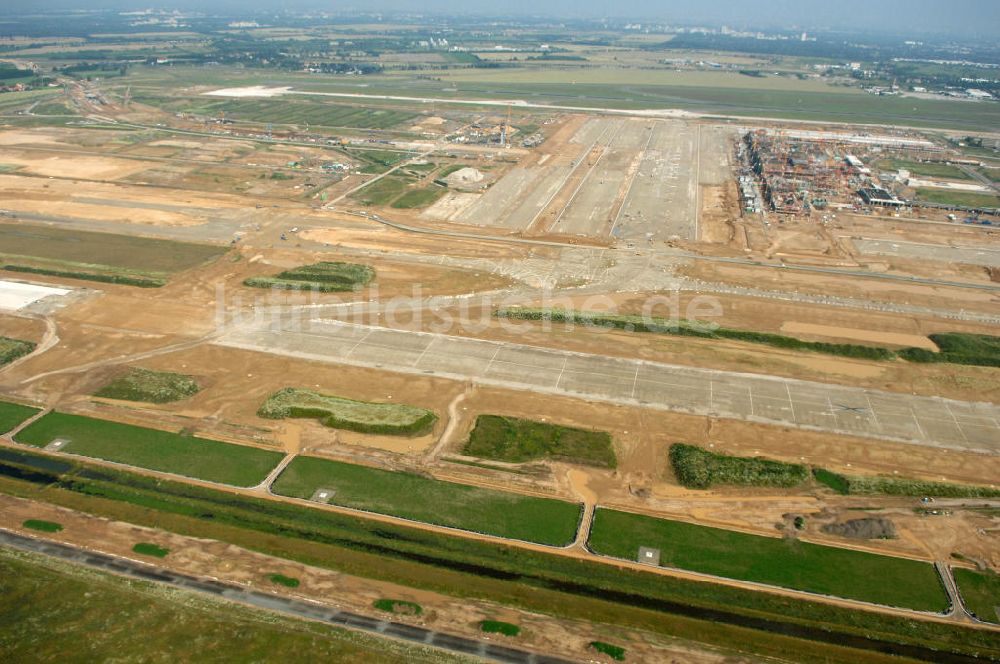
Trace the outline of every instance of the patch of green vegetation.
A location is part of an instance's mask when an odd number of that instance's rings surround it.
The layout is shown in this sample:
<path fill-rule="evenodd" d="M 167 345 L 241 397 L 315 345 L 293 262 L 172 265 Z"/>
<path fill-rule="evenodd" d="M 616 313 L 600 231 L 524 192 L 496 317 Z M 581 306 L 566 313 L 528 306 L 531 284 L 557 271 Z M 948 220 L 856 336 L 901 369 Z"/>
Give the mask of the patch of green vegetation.
<path fill-rule="evenodd" d="M 59 532 L 63 530 L 63 526 L 58 523 L 44 520 L 34 519 L 28 519 L 23 522 L 22 526 L 29 529 L 49 533 Z"/>
<path fill-rule="evenodd" d="M 996 336 L 967 333 L 938 333 L 927 336 L 940 348 L 937 353 L 921 348 L 910 348 L 900 351 L 899 355 L 908 361 L 927 363 L 939 362 L 970 365 L 1000 367 L 1000 337 Z"/>
<path fill-rule="evenodd" d="M 933 566 L 928 563 L 859 551 L 818 545 L 793 539 L 779 539 L 600 508 L 596 512 L 589 542 L 590 548 L 601 554 L 634 561 L 641 546 L 660 548 L 660 565 L 731 578 L 897 607 L 936 612 L 946 610 L 947 599 Z"/>
<path fill-rule="evenodd" d="M 624 661 L 626 650 L 622 647 L 599 641 L 592 641 L 589 645 L 591 648 L 600 653 L 608 656 L 617 661 Z"/>
<path fill-rule="evenodd" d="M 813 477 L 819 482 L 827 486 L 834 491 L 843 495 L 848 495 L 850 488 L 850 484 L 846 477 L 828 470 L 821 468 L 814 468 L 812 471 Z"/>
<path fill-rule="evenodd" d="M 381 598 L 373 602 L 374 608 L 383 611 L 402 615 L 417 616 L 422 614 L 423 610 L 421 606 L 417 603 L 404 600 Z"/>
<path fill-rule="evenodd" d="M 876 165 L 879 170 L 907 170 L 913 175 L 919 177 L 938 178 L 958 180 L 972 180 L 973 178 L 958 167 L 950 164 L 921 162 L 901 159 L 887 159 L 879 161 Z"/>
<path fill-rule="evenodd" d="M 617 464 L 610 434 L 606 432 L 585 430 L 518 418 L 493 415 L 479 415 L 463 451 L 465 455 L 514 463 L 520 463 L 548 458 L 556 460 L 610 468 L 615 468 Z"/>
<path fill-rule="evenodd" d="M 316 622 L 294 619 L 218 598 L 98 571 L 45 556 L 0 548 L 0 623 L 3 627 L 2 650 L 5 662 L 94 662 L 203 661 L 277 662 L 293 653 L 296 660 L 316 662 L 349 662 L 371 664 L 433 664 L 467 662 L 467 658 Z M 207 644 L 223 655 L 212 656 Z"/>
<path fill-rule="evenodd" d="M 517 625 L 501 621 L 493 620 L 483 620 L 480 624 L 481 631 L 485 633 L 495 634 L 499 634 L 510 637 L 515 637 L 520 634 L 521 628 Z"/>
<path fill-rule="evenodd" d="M 0 336 L 0 366 L 7 364 L 34 351 L 36 346 L 33 342 Z"/>
<path fill-rule="evenodd" d="M 272 180 L 285 181 L 294 179 L 294 176 L 279 171 L 275 171 L 271 173 L 270 178 Z"/>
<path fill-rule="evenodd" d="M 169 549 L 162 547 L 153 543 L 145 542 L 141 542 L 136 544 L 132 547 L 132 551 L 139 554 L 153 557 L 162 558 L 166 557 L 169 553 Z"/>
<path fill-rule="evenodd" d="M 199 99 L 196 105 L 189 108 L 190 112 L 213 116 L 223 111 L 228 118 L 255 122 L 316 127 L 381 129 L 388 129 L 417 117 L 413 113 L 375 107 L 352 106 L 323 100 L 308 99 L 294 100 L 284 98 L 280 100 L 270 99 L 205 101 Z"/>
<path fill-rule="evenodd" d="M 2 266 L 2 269 L 9 271 L 36 274 L 88 281 L 134 286 L 145 288 L 158 288 L 166 285 L 166 279 L 115 273 L 78 271 L 57 269 L 24 265 L 8 264 Z"/>
<path fill-rule="evenodd" d="M 244 285 L 263 288 L 275 288 L 287 290 L 310 290 L 320 292 L 344 292 L 358 290 L 372 281 L 376 275 L 374 269 L 367 265 L 330 261 L 325 261 L 288 270 L 273 276 L 250 277 L 244 281 Z"/>
<path fill-rule="evenodd" d="M 214 539 L 307 564 L 469 598 L 487 599 L 571 619 L 582 613 L 597 621 L 689 638 L 696 632 L 703 641 L 813 660 L 857 661 L 864 648 L 868 653 L 898 644 L 922 649 L 915 658 L 936 659 L 935 652 L 953 652 L 998 658 L 1000 650 L 992 634 L 959 624 L 930 621 L 776 595 L 707 582 L 698 582 L 458 537 L 256 497 L 89 464 L 75 459 L 50 457 L 0 447 L 0 492 L 35 499 L 41 494 L 47 502 L 101 516 L 196 537 Z M 714 612 L 711 620 L 704 617 L 705 608 Z"/>
<path fill-rule="evenodd" d="M 217 246 L 131 236 L 25 224 L 0 223 L 0 262 L 65 271 L 155 278 L 201 265 L 225 253 L 225 248 Z"/>
<path fill-rule="evenodd" d="M 23 405 L 0 401 L 0 433 L 6 433 L 12 430 L 25 421 L 39 412 L 40 409 Z M 3 339 L 0 337 L 0 346 L 2 346 Z"/>
<path fill-rule="evenodd" d="M 1000 489 L 980 486 L 944 483 L 893 477 L 873 476 L 847 476 L 823 469 L 814 469 L 813 474 L 816 479 L 839 493 L 846 495 L 885 495 L 927 497 L 980 498 L 1000 498 Z"/>
<path fill-rule="evenodd" d="M 309 500 L 318 489 L 329 489 L 334 492 L 328 503 L 355 509 L 486 534 L 557 546 L 563 546 L 573 541 L 580 514 L 580 505 L 559 500 L 534 497 L 437 480 L 415 474 L 389 471 L 313 457 L 299 456 L 292 461 L 273 484 L 272 491 L 277 494 Z"/>
<path fill-rule="evenodd" d="M 291 588 L 297 588 L 300 584 L 300 580 L 296 578 L 283 575 L 283 574 L 276 573 L 269 575 L 268 579 L 275 584 Z"/>
<path fill-rule="evenodd" d="M 94 396 L 112 399 L 153 403 L 168 403 L 184 399 L 197 393 L 200 389 L 198 383 L 190 376 L 178 373 L 151 370 L 138 367 L 130 367 L 127 371 L 100 389 Z"/>
<path fill-rule="evenodd" d="M 387 205 L 403 194 L 411 182 L 409 178 L 400 177 L 392 174 L 375 181 L 352 194 L 352 198 L 365 205 Z"/>
<path fill-rule="evenodd" d="M 394 200 L 391 204 L 391 207 L 399 209 L 405 209 L 425 207 L 437 201 L 447 190 L 443 187 L 432 186 L 427 188 L 410 190 Z"/>
<path fill-rule="evenodd" d="M 688 488 L 697 489 L 706 489 L 716 484 L 746 486 L 791 487 L 801 484 L 809 478 L 809 471 L 806 466 L 799 464 L 792 464 L 754 457 L 741 457 L 714 453 L 692 445 L 677 443 L 670 446 L 669 457 L 672 469 L 680 484 Z"/>
<path fill-rule="evenodd" d="M 534 309 L 517 307 L 497 310 L 493 314 L 499 318 L 538 321 L 546 321 L 651 333 L 698 337 L 712 339 L 727 339 L 761 344 L 786 349 L 811 351 L 847 357 L 874 360 L 889 360 L 895 358 L 895 352 L 885 348 L 857 345 L 807 341 L 779 334 L 725 328 L 697 321 L 675 320 L 635 315 L 618 315 L 577 312 L 561 309 Z"/>
<path fill-rule="evenodd" d="M 268 419 L 303 418 L 319 419 L 325 426 L 371 434 L 416 436 L 428 432 L 437 420 L 437 416 L 429 410 L 398 403 L 377 403 L 358 401 L 322 394 L 308 389 L 284 388 L 271 395 L 258 410 L 258 416 Z"/>
<path fill-rule="evenodd" d="M 990 208 L 995 209 L 1000 208 L 1000 196 L 989 194 L 969 192 L 932 188 L 918 188 L 916 192 L 917 200 L 959 207 L 980 208 Z"/>
<path fill-rule="evenodd" d="M 239 486 L 252 486 L 261 482 L 283 457 L 280 452 L 239 445 L 70 414 L 51 412 L 37 420 L 17 434 L 16 441 L 38 447 L 45 447 L 58 437 L 70 441 L 64 450 L 71 453 L 204 480 Z"/>
<path fill-rule="evenodd" d="M 983 572 L 975 571 L 963 568 L 953 568 L 953 575 L 966 608 L 981 621 L 995 623 L 1000 623 L 1000 574 L 991 571 Z"/>

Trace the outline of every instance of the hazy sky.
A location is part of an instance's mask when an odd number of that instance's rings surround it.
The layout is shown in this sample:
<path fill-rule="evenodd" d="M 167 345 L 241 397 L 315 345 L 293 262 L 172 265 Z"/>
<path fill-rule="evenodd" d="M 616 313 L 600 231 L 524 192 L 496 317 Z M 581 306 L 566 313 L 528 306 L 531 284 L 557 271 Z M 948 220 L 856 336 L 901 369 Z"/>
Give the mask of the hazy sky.
<path fill-rule="evenodd" d="M 541 0 L 510 0 L 485 2 L 480 0 L 104 0 L 3 0 L 6 9 L 42 11 L 47 7 L 114 8 L 176 7 L 211 12 L 214 8 L 229 12 L 242 10 L 296 8 L 343 10 L 355 8 L 370 11 L 402 11 L 500 15 L 505 14 L 535 14 L 566 18 L 631 17 L 685 24 L 702 22 L 715 24 L 775 26 L 799 26 L 807 29 L 896 27 L 898 31 L 944 31 L 960 33 L 964 30 L 980 35 L 1000 35 L 1000 0 Z"/>

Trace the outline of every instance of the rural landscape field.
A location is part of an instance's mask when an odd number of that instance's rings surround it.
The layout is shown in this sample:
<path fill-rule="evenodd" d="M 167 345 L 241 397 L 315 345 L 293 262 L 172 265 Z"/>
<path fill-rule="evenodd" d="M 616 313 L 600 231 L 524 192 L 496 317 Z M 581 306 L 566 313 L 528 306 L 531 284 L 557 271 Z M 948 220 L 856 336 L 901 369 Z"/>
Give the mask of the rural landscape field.
<path fill-rule="evenodd" d="M 574 662 L 1000 662 L 1000 46 L 1000 12 L 990 3 L 845 2 L 839 16 L 813 2 L 782 11 L 776 2 L 624 3 L 621 20 L 584 1 L 559 17 L 449 8 L 444 4 L 351 11 L 288 5 L 93 8 L 76 2 L 0 7 L 0 661 L 99 661 Z"/>

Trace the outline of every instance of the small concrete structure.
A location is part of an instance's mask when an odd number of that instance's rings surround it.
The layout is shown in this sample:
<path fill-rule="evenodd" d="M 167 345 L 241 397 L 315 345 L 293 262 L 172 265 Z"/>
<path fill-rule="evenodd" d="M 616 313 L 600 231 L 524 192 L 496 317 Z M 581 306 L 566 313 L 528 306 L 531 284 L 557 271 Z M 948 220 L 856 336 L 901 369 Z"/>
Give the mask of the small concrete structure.
<path fill-rule="evenodd" d="M 316 502 L 327 504 L 334 496 L 336 492 L 334 490 L 326 488 L 320 488 L 315 491 L 310 500 Z"/>
<path fill-rule="evenodd" d="M 660 566 L 661 550 L 644 546 L 639 548 L 637 560 L 639 563 L 648 564 L 654 566 Z"/>
<path fill-rule="evenodd" d="M 54 438 L 49 444 L 45 446 L 44 450 L 52 452 L 53 451 L 60 451 L 67 445 L 72 441 L 66 438 Z"/>

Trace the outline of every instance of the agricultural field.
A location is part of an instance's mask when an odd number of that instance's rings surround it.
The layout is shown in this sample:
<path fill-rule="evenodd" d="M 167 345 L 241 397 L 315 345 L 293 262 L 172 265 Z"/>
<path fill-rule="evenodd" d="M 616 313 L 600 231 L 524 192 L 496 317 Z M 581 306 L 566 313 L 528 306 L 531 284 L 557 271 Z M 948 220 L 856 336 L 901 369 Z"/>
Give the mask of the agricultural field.
<path fill-rule="evenodd" d="M 497 536 L 562 547 L 574 540 L 580 513 L 579 505 L 558 500 L 532 497 L 436 480 L 416 474 L 388 471 L 312 457 L 299 457 L 293 460 L 274 483 L 272 490 L 278 494 L 309 500 L 319 488 L 333 490 L 330 504 Z"/>
<path fill-rule="evenodd" d="M 0 223 L 0 262 L 4 269 L 54 275 L 138 285 L 162 285 L 167 275 L 204 264 L 221 256 L 227 250 L 217 246 L 131 236 L 19 224 Z"/>
<path fill-rule="evenodd" d="M 291 388 L 285 388 L 271 395 L 258 410 L 258 415 L 266 419 L 303 418 L 318 419 L 326 426 L 365 433 L 414 436 L 426 433 L 436 422 L 437 416 L 431 411 L 403 404 L 362 402 L 329 395 L 324 395 L 311 390 Z"/>
<path fill-rule="evenodd" d="M 973 613 L 978 619 L 987 622 L 1000 623 L 1000 574 L 993 572 L 982 572 L 961 568 L 953 568 L 953 575 L 967 609 Z"/>
<path fill-rule="evenodd" d="M 885 605 L 927 611 L 944 611 L 947 607 L 947 599 L 933 566 L 928 563 L 852 550 L 818 545 L 793 539 L 760 536 L 600 508 L 596 513 L 589 543 L 593 550 L 604 555 L 635 560 L 641 546 L 657 548 L 661 551 L 660 565 L 708 574 Z"/>
<path fill-rule="evenodd" d="M 203 480 L 238 486 L 251 486 L 260 483 L 282 458 L 282 453 L 169 432 L 52 411 L 17 434 L 16 441 L 37 447 L 46 447 L 58 438 L 68 441 L 60 450 L 70 453 Z"/>
<path fill-rule="evenodd" d="M 0 401 L 0 433 L 5 433 L 12 430 L 17 426 L 39 412 L 38 408 Z"/>
<path fill-rule="evenodd" d="M 493 415 L 479 415 L 462 451 L 465 455 L 514 463 L 520 463 L 548 459 L 565 462 L 611 468 L 617 465 L 611 437 L 607 432 L 585 430 L 518 418 Z"/>
<path fill-rule="evenodd" d="M 754 457 L 739 457 L 714 453 L 696 446 L 678 443 L 671 445 L 669 455 L 671 467 L 680 484 L 688 488 L 705 489 L 717 484 L 743 486 L 792 487 L 806 482 L 810 478 L 809 470 L 805 465 L 791 464 Z"/>
<path fill-rule="evenodd" d="M 168 653 L 176 661 L 205 661 L 207 649 L 224 652 L 227 660 L 279 662 L 291 652 L 309 661 L 350 661 L 389 664 L 397 662 L 461 662 L 449 655 L 308 621 L 297 621 L 260 610 L 159 585 L 95 571 L 38 555 L 32 555 L 0 549 L 0 594 L 6 599 L 0 606 L 0 621 L 5 627 L 0 649 L 6 661 L 72 661 L 149 660 L 151 653 Z"/>
<path fill-rule="evenodd" d="M 19 358 L 29 354 L 34 350 L 35 344 L 29 341 L 0 336 L 0 366 L 10 363 Z"/>
<path fill-rule="evenodd" d="M 247 278 L 243 283 L 248 286 L 262 288 L 274 288 L 288 290 L 310 290 L 318 292 L 344 292 L 358 290 L 372 281 L 376 274 L 370 266 L 343 262 L 321 262 L 284 271 L 272 277 L 263 276 Z"/>
<path fill-rule="evenodd" d="M 190 376 L 172 372 L 155 371 L 138 367 L 131 367 L 94 394 L 99 397 L 121 400 L 154 403 L 167 403 L 181 400 L 194 395 L 200 390 L 198 383 Z"/>

